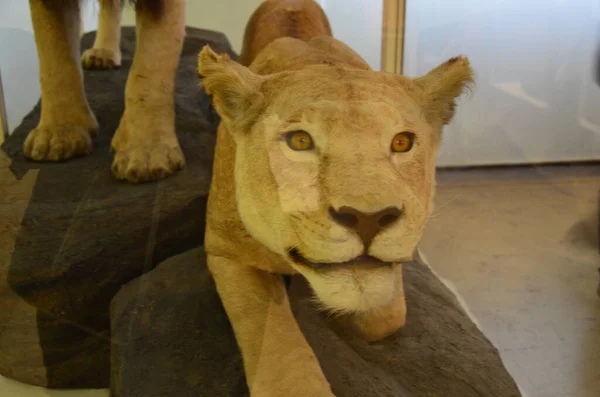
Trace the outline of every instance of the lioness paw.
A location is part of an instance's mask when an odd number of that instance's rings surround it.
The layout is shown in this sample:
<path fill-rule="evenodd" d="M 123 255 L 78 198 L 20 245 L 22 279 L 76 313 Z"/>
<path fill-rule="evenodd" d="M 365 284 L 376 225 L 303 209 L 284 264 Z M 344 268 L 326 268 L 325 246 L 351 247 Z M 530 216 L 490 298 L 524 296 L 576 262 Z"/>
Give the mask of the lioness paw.
<path fill-rule="evenodd" d="M 66 160 L 73 157 L 87 155 L 92 151 L 91 132 L 88 128 L 76 125 L 58 125 L 54 126 L 41 126 L 36 128 L 30 132 L 25 141 L 23 149 L 25 157 L 38 161 L 59 161 Z"/>
<path fill-rule="evenodd" d="M 179 146 L 175 147 L 160 143 L 156 144 L 151 142 L 147 142 L 139 145 L 121 149 L 113 147 L 116 151 L 112 167 L 112 171 L 116 178 L 136 183 L 152 181 L 162 179 L 170 175 L 183 168 L 185 161 L 183 154 Z"/>
<path fill-rule="evenodd" d="M 119 68 L 121 64 L 121 55 L 120 51 L 116 51 L 108 49 L 100 48 L 91 48 L 83 52 L 82 59 L 82 64 L 84 68 L 89 69 L 108 69 Z"/>

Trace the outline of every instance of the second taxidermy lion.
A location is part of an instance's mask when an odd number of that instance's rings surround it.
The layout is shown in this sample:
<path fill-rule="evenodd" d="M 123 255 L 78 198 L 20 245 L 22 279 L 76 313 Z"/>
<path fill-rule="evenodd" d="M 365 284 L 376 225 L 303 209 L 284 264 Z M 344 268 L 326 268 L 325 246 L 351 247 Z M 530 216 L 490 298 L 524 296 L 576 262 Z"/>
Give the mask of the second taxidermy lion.
<path fill-rule="evenodd" d="M 205 47 L 198 58 L 204 86 L 222 120 L 218 133 L 208 209 L 205 243 L 209 266 L 242 353 L 247 381 L 253 397 L 321 397 L 333 395 L 316 358 L 292 314 L 281 275 L 301 274 L 307 279 L 321 308 L 333 313 L 335 320 L 367 340 L 377 340 L 393 333 L 405 323 L 406 309 L 402 283 L 402 263 L 411 259 L 433 207 L 435 160 L 443 126 L 449 123 L 455 112 L 455 100 L 472 80 L 472 70 L 466 57 L 452 58 L 424 76 L 415 79 L 371 70 L 365 61 L 349 47 L 331 37 L 330 26 L 321 8 L 312 0 L 267 0 L 255 11 L 248 24 L 240 64 Z"/>
<path fill-rule="evenodd" d="M 29 133 L 23 148 L 25 156 L 36 161 L 61 161 L 92 152 L 92 137 L 98 132 L 98 124 L 85 96 L 81 67 L 107 69 L 119 66 L 121 62 L 120 43 L 120 23 L 122 0 L 98 0 L 100 4 L 99 25 L 94 46 L 80 56 L 80 0 L 30 0 L 30 9 L 40 64 L 41 97 L 42 109 L 38 126 Z M 174 93 L 175 77 L 184 37 L 185 0 L 132 0 L 136 5 L 136 22 L 137 44 L 125 91 L 125 110 L 111 143 L 115 153 L 112 169 L 117 178 L 137 182 L 151 181 L 168 176 L 184 166 L 185 162 L 175 131 Z"/>

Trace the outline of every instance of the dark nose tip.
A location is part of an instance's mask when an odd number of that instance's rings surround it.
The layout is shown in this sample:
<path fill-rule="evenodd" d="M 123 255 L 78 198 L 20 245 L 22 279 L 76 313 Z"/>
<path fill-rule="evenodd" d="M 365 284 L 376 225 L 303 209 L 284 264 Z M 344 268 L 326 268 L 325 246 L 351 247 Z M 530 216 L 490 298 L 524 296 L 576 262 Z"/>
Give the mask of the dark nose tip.
<path fill-rule="evenodd" d="M 402 211 L 396 207 L 389 207 L 378 212 L 374 213 L 365 213 L 351 207 L 343 206 L 336 211 L 333 207 L 329 209 L 330 217 L 337 223 L 349 229 L 354 230 L 361 239 L 366 249 L 367 249 L 376 235 L 384 229 L 390 226 L 398 220 L 402 216 Z"/>

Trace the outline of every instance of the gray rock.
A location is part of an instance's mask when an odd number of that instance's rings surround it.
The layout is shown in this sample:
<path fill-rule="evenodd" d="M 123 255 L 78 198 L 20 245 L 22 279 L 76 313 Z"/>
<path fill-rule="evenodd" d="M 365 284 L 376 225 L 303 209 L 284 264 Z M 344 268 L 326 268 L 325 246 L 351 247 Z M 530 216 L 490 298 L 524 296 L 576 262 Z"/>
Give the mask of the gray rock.
<path fill-rule="evenodd" d="M 506 370 L 497 351 L 458 305 L 454 296 L 431 272 L 427 266 L 412 262 L 405 265 L 404 275 L 408 309 L 407 325 L 394 335 L 378 342 L 369 343 L 339 329 L 315 309 L 310 298 L 309 288 L 302 277 L 293 277 L 289 289 L 292 308 L 304 334 L 314 350 L 337 397 L 516 397 L 520 394 L 513 380 Z M 199 248 L 166 260 L 152 271 L 125 286 L 113 300 L 111 314 L 113 322 L 112 389 L 113 397 L 243 397 L 248 395 L 240 357 L 232 331 L 207 268 L 204 252 Z"/>
<path fill-rule="evenodd" d="M 22 154 L 22 144 L 27 134 L 39 121 L 40 109 L 39 103 L 1 148 L 12 160 L 11 169 L 18 179 L 34 168 L 39 172 L 23 220 L 17 229 L 0 228 L 0 239 L 15 239 L 14 252 L 0 263 L 0 296 L 10 296 L 1 304 L 12 309 L 0 311 L 0 340 L 4 341 L 0 358 L 0 374 L 36 385 L 60 388 L 109 387 L 110 353 L 109 305 L 112 298 L 124 284 L 152 269 L 160 262 L 171 256 L 195 247 L 203 241 L 205 209 L 211 171 L 216 127 L 219 121 L 211 110 L 210 99 L 200 88 L 196 68 L 198 51 L 207 43 L 218 51 L 233 54 L 226 37 L 220 33 L 188 28 L 178 72 L 175 95 L 178 137 L 187 160 L 186 168 L 174 176 L 158 183 L 135 185 L 116 181 L 110 173 L 111 161 L 110 142 L 123 111 L 123 93 L 135 46 L 135 28 L 123 28 L 122 42 L 123 64 L 119 70 L 84 72 L 87 96 L 101 126 L 100 136 L 94 140 L 94 151 L 90 156 L 61 163 L 37 163 L 26 160 Z M 83 37 L 83 50 L 93 45 L 94 33 Z M 0 223 L 4 212 L 11 209 L 3 206 L 0 210 Z M 28 310 L 15 310 L 25 305 Z"/>

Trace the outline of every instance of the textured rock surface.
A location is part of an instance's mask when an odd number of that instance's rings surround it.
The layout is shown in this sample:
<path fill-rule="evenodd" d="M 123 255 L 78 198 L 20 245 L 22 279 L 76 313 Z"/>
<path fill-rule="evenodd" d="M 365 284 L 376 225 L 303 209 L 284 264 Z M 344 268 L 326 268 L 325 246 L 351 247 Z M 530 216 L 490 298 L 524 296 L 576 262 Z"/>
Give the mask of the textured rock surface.
<path fill-rule="evenodd" d="M 248 396 L 241 359 L 231 328 L 206 265 L 204 252 L 199 248 L 168 259 L 151 272 L 129 283 L 116 296 L 111 307 L 112 331 L 113 340 L 111 389 L 114 397 L 129 397 L 164 396 L 191 397 Z"/>
<path fill-rule="evenodd" d="M 30 170 L 36 170 L 37 177 L 19 225 L 7 219 L 15 211 L 9 206 L 0 206 L 0 224 L 15 226 L 0 229 L 0 240 L 13 240 L 11 255 L 0 257 L 0 296 L 11 296 L 1 304 L 8 309 L 0 311 L 0 339 L 2 346 L 0 373 L 33 384 L 52 387 L 107 387 L 109 375 L 109 302 L 122 285 L 144 273 L 166 258 L 196 246 L 203 241 L 205 208 L 211 170 L 215 132 L 218 120 L 211 111 L 210 100 L 200 89 L 196 69 L 198 51 L 207 43 L 220 52 L 231 52 L 227 39 L 220 33 L 188 28 L 177 78 L 176 91 L 177 133 L 187 160 L 186 168 L 173 177 L 157 183 L 136 185 L 116 181 L 110 173 L 111 160 L 110 142 L 123 110 L 123 92 L 135 45 L 134 28 L 123 28 L 123 64 L 121 69 L 109 71 L 85 71 L 85 81 L 88 98 L 101 126 L 100 136 L 94 140 L 94 152 L 89 156 L 58 164 L 30 162 L 24 159 L 21 150 L 23 140 L 39 119 L 40 109 L 39 103 L 2 147 L 12 160 L 11 169 L 19 179 Z M 5 179 L 0 182 L 6 190 L 19 189 L 20 182 L 13 179 L 11 188 Z M 94 39 L 93 33 L 83 37 L 83 49 L 90 47 Z M 15 310 L 24 304 L 29 310 Z"/>
<path fill-rule="evenodd" d="M 289 291 L 292 307 L 304 333 L 313 348 L 337 397 L 516 397 L 520 395 L 515 383 L 505 369 L 496 350 L 457 304 L 455 297 L 431 272 L 427 266 L 412 262 L 405 265 L 405 286 L 409 311 L 407 325 L 395 335 L 375 343 L 368 343 L 338 329 L 312 306 L 308 287 L 301 277 L 293 277 Z M 231 329 L 206 266 L 205 255 L 201 249 L 195 249 L 165 261 L 153 270 L 124 287 L 115 298 L 111 309 L 114 341 L 112 390 L 115 397 L 169 396 L 186 397 L 239 397 L 248 396 L 240 358 Z"/>

